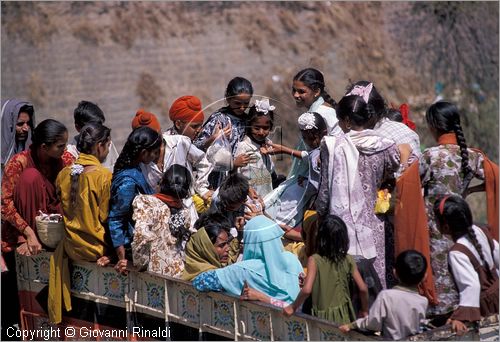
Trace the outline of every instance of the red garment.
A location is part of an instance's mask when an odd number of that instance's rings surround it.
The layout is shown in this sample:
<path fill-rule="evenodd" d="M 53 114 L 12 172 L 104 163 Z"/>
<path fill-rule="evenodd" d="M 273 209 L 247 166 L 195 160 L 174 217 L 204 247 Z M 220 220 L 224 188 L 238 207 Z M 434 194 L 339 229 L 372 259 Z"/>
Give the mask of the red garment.
<path fill-rule="evenodd" d="M 49 213 L 56 212 L 61 212 L 58 201 L 54 184 L 57 174 L 64 166 L 71 165 L 75 159 L 69 152 L 65 151 L 59 163 L 55 163 L 54 167 L 49 172 L 49 174 L 43 174 L 36 164 L 33 157 L 31 148 L 13 156 L 5 166 L 1 187 L 2 188 L 1 201 L 2 205 L 1 209 L 2 217 L 2 252 L 8 252 L 14 249 L 18 242 L 23 242 L 24 240 L 22 233 L 28 225 L 36 232 L 35 219 L 38 210 L 44 210 Z"/>
<path fill-rule="evenodd" d="M 421 184 L 419 172 L 419 163 L 415 162 L 397 179 L 396 186 L 396 194 L 397 198 L 395 207 L 394 218 L 394 224 L 395 256 L 399 255 L 403 251 L 411 249 L 416 250 L 423 254 L 427 261 L 428 266 L 426 274 L 426 279 L 420 284 L 419 289 L 422 295 L 428 298 L 431 305 L 437 305 L 438 301 L 433 280 L 432 269 L 430 261 L 430 242 L 426 208 L 421 191 Z"/>
<path fill-rule="evenodd" d="M 171 107 L 169 111 L 169 117 L 172 121 L 179 120 L 189 122 L 198 122 L 202 123 L 204 120 L 204 116 L 200 99 L 195 96 L 187 95 L 189 96 L 183 96 L 175 100 Z"/>
<path fill-rule="evenodd" d="M 409 127 L 411 129 L 415 131 L 416 129 L 416 125 L 409 117 L 409 106 L 406 102 L 399 107 L 399 110 L 401 114 L 403 119 L 403 123 Z"/>
<path fill-rule="evenodd" d="M 173 208 L 179 209 L 182 208 L 182 200 L 169 195 L 164 194 L 160 193 L 158 193 L 154 195 L 154 196 L 159 199 L 170 207 Z"/>
<path fill-rule="evenodd" d="M 494 239 L 498 241 L 499 239 L 499 179 L 498 181 L 499 172 L 498 165 L 493 162 L 481 151 L 477 149 L 472 149 L 483 155 L 483 166 L 485 182 L 485 186 L 487 211 L 487 220 L 489 228 Z"/>

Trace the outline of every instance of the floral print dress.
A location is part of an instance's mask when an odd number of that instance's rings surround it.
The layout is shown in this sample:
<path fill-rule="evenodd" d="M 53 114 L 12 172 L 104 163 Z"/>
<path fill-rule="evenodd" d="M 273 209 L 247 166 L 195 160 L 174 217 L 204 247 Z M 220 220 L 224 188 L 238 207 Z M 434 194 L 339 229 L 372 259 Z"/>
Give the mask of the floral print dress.
<path fill-rule="evenodd" d="M 453 278 L 449 272 L 448 265 L 448 252 L 453 245 L 453 241 L 448 237 L 440 233 L 436 224 L 433 210 L 433 206 L 438 195 L 447 194 L 461 195 L 463 188 L 463 175 L 461 171 L 461 153 L 458 145 L 448 144 L 429 148 L 424 151 L 419 161 L 419 169 L 422 186 L 424 190 L 424 200 L 427 212 L 430 240 L 431 264 L 434 282 L 439 302 L 436 306 L 429 305 L 427 315 L 441 315 L 453 311 L 459 303 L 459 296 Z M 469 164 L 476 178 L 484 179 L 483 165 L 483 156 L 479 153 L 468 149 L 469 157 Z"/>
<path fill-rule="evenodd" d="M 168 207 L 164 202 L 152 195 L 137 195 L 133 202 L 133 219 L 135 223 L 134 239 L 131 245 L 132 249 L 134 266 L 138 267 L 143 270 L 173 277 L 180 278 L 184 270 L 185 246 L 190 236 L 196 230 L 190 230 L 189 226 L 189 211 L 186 209 L 175 210 Z"/>

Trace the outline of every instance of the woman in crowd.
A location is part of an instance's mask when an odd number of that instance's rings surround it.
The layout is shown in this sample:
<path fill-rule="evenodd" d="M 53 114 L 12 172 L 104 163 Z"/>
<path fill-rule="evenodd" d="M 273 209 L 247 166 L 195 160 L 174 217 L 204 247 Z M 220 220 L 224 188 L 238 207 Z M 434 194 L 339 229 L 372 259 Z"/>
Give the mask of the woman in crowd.
<path fill-rule="evenodd" d="M 100 266 L 104 266 L 109 263 L 111 250 L 107 234 L 107 223 L 112 173 L 101 164 L 109 153 L 109 147 L 111 142 L 110 129 L 100 124 L 92 123 L 82 127 L 77 144 L 79 155 L 73 166 L 64 168 L 59 174 L 56 180 L 56 189 L 62 205 L 65 227 L 65 235 L 50 259 L 49 304 L 49 317 L 52 323 L 60 323 L 62 319 L 62 309 L 63 301 L 67 311 L 71 310 L 70 290 L 70 274 L 68 260 L 96 262 Z"/>
<path fill-rule="evenodd" d="M 377 216 L 374 210 L 378 189 L 382 183 L 390 178 L 399 167 L 401 162 L 405 163 L 412 149 L 406 144 L 397 146 L 394 141 L 381 137 L 371 130 L 381 112 L 385 112 L 385 101 L 371 82 L 359 81 L 353 85 L 337 106 L 337 114 L 339 125 L 345 134 L 324 137 L 321 148 L 321 182 L 316 204 L 316 208 L 321 218 L 327 215 L 337 215 L 345 222 L 348 228 L 350 245 L 348 253 L 354 256 L 357 263 L 362 263 L 368 267 L 358 264 L 362 274 L 373 265 L 380 279 L 382 287 L 386 288 L 385 232 L 383 219 Z M 404 152 L 402 159 L 400 149 Z M 392 274 L 391 266 L 388 273 Z"/>
<path fill-rule="evenodd" d="M 276 223 L 265 216 L 257 216 L 247 222 L 244 229 L 243 240 L 245 244 L 243 254 L 243 261 L 218 269 L 203 272 L 193 279 L 193 286 L 200 291 L 225 291 L 233 295 L 240 296 L 245 285 L 261 293 L 275 301 L 291 304 L 299 293 L 299 275 L 303 270 L 301 265 L 296 256 L 289 252 L 284 251 L 281 241 L 284 232 Z M 229 241 L 223 241 L 226 245 Z"/>
<path fill-rule="evenodd" d="M 206 212 L 200 216 L 194 227 L 199 230 L 191 236 L 186 246 L 185 253 L 186 253 L 184 270 L 182 275 L 182 279 L 190 281 L 201 273 L 209 270 L 221 268 L 231 263 L 230 255 L 231 237 L 229 233 L 232 223 L 224 214 L 216 212 Z"/>
<path fill-rule="evenodd" d="M 32 130 L 33 132 L 35 122 L 33 105 L 26 101 L 15 99 L 10 99 L 2 101 L 1 142 L 1 165 L 2 175 L 5 166 L 12 156 L 27 149 L 31 143 L 32 139 Z"/>
<path fill-rule="evenodd" d="M 189 210 L 183 208 L 182 200 L 188 196 L 192 179 L 189 170 L 182 165 L 174 164 L 167 169 L 160 183 L 160 192 L 153 195 L 137 195 L 132 203 L 134 212 L 132 218 L 135 222 L 134 238 L 131 244 L 133 256 L 133 265 L 139 269 L 174 277 L 181 277 L 184 268 L 185 250 L 186 243 L 194 231 L 189 230 L 190 223 Z"/>
<path fill-rule="evenodd" d="M 118 272 L 126 273 L 127 264 L 127 260 L 132 260 L 130 245 L 133 240 L 134 228 L 134 222 L 132 219 L 132 203 L 136 195 L 141 194 L 153 194 L 154 190 L 149 185 L 143 175 L 139 166 L 140 163 L 147 164 L 157 159 L 161 144 L 161 135 L 154 130 L 148 127 L 139 127 L 131 132 L 115 165 L 112 181 L 111 189 L 110 210 L 108 218 L 109 229 L 113 246 L 116 250 L 119 260 L 115 267 Z"/>
<path fill-rule="evenodd" d="M 205 123 L 201 132 L 194 141 L 194 144 L 205 152 L 223 133 L 228 141 L 230 151 L 234 159 L 233 168 L 246 166 L 251 159 L 247 154 L 235 155 L 238 142 L 242 141 L 246 130 L 246 112 L 253 94 L 253 87 L 250 81 L 242 77 L 234 77 L 228 84 L 225 93 L 225 99 L 228 105 L 212 113 Z M 211 186 L 214 190 L 219 186 L 225 176 L 226 172 L 213 171 L 210 175 L 209 180 Z"/>
<path fill-rule="evenodd" d="M 488 222 L 494 234 L 498 234 L 498 195 L 496 187 L 498 180 L 498 166 L 490 162 L 484 154 L 479 151 L 468 148 L 465 139 L 460 120 L 460 115 L 456 106 L 449 102 L 439 101 L 430 106 L 426 113 L 426 119 L 430 132 L 439 145 L 425 149 L 417 164 L 413 164 L 398 181 L 398 187 L 405 197 L 397 199 L 403 203 L 412 203 L 411 209 L 404 206 L 395 212 L 396 247 L 400 249 L 419 247 L 426 257 L 430 257 L 430 271 L 424 284 L 424 291 L 430 302 L 427 314 L 432 317 L 434 325 L 444 325 L 459 302 L 457 289 L 448 267 L 448 253 L 454 242 L 447 236 L 442 234 L 437 227 L 433 206 L 438 196 L 455 194 L 464 196 L 473 191 L 486 190 L 487 196 Z M 477 187 L 468 187 L 472 178 L 485 179 L 485 183 Z M 415 215 L 427 218 L 423 225 L 416 225 Z M 408 191 L 408 184 L 419 184 L 413 191 Z M 423 199 L 420 193 L 423 187 Z"/>

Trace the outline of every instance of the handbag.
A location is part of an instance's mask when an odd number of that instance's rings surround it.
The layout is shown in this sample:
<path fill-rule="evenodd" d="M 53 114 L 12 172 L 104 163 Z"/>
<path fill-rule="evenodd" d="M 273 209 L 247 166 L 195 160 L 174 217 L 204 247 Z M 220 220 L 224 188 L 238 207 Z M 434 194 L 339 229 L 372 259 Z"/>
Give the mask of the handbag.
<path fill-rule="evenodd" d="M 63 218 L 61 214 L 45 214 L 40 211 L 38 216 L 35 217 L 35 219 L 38 237 L 39 237 L 42 244 L 50 248 L 56 248 L 58 244 L 62 239 L 64 235 L 64 229 L 65 227 Z"/>

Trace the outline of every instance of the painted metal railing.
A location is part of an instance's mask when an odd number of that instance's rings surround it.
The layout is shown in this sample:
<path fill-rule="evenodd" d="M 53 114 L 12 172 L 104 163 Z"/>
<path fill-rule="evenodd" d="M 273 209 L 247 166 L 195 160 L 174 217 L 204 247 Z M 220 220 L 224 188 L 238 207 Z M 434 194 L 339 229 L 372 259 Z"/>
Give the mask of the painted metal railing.
<path fill-rule="evenodd" d="M 347 335 L 340 332 L 334 323 L 303 314 L 297 314 L 289 318 L 283 316 L 280 309 L 263 303 L 244 301 L 226 294 L 213 292 L 201 293 L 194 289 L 189 282 L 145 272 L 131 272 L 126 276 L 119 275 L 112 267 L 98 267 L 95 263 L 75 262 L 72 269 L 72 296 L 75 298 L 120 308 L 126 312 L 126 323 L 123 331 L 115 331 L 115 339 L 139 340 L 144 339 L 168 339 L 169 334 L 159 330 L 155 332 L 134 325 L 134 315 L 139 314 L 160 320 L 167 325 L 172 322 L 196 329 L 200 334 L 209 333 L 236 340 L 381 340 L 376 335 L 365 335 L 353 330 Z M 93 337 L 98 340 L 106 338 L 96 333 L 89 337 L 89 330 L 107 329 L 92 322 L 78 322 L 79 329 L 69 330 L 69 337 L 67 327 L 75 325 L 74 321 L 66 320 L 57 327 L 49 323 L 46 314 L 36 305 L 35 301 L 26 299 L 20 303 L 24 306 L 22 324 L 24 330 L 54 329 L 59 328 L 59 339 L 73 339 Z M 19 292 L 32 297 L 48 285 L 50 253 L 44 252 L 32 257 L 16 256 Z M 431 331 L 412 337 L 411 340 L 455 339 L 448 326 L 444 329 Z M 472 332 L 465 338 L 476 339 L 478 334 Z M 498 318 L 495 324 L 498 332 Z"/>

